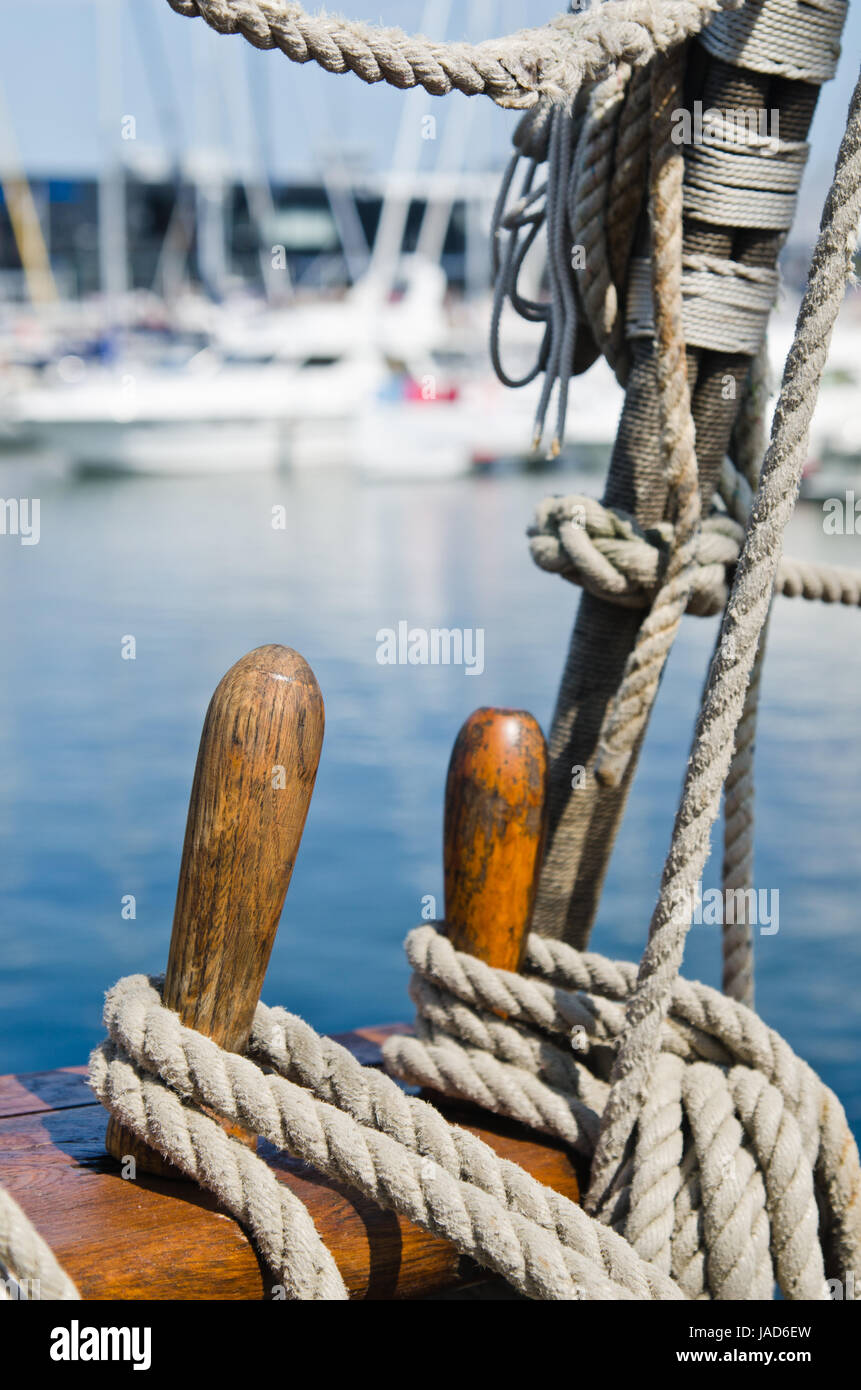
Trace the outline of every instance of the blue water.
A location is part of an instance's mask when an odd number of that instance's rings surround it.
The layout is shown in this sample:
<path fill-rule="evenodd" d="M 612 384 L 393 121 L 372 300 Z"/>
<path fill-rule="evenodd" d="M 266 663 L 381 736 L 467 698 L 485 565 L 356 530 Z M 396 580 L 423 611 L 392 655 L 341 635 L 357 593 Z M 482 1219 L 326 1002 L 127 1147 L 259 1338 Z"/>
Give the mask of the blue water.
<path fill-rule="evenodd" d="M 164 968 L 189 790 L 203 713 L 218 678 L 244 650 L 278 641 L 298 648 L 314 667 L 327 703 L 327 734 L 318 782 L 264 993 L 329 1031 L 410 1016 L 401 938 L 418 919 L 424 894 L 441 899 L 441 805 L 448 752 L 461 721 L 480 703 L 529 707 L 547 727 L 577 596 L 570 586 L 533 568 L 522 533 L 535 503 L 547 491 L 575 489 L 576 479 L 513 476 L 419 485 L 363 484 L 348 476 L 77 480 L 25 461 L 1 462 L 2 495 L 41 497 L 41 540 L 35 547 L 0 535 L 3 664 L 0 679 L 0 876 L 0 1073 L 80 1063 L 99 1037 L 102 993 L 121 973 Z M 779 932 L 758 938 L 758 1008 L 841 1094 L 856 1128 L 861 1128 L 861 922 L 861 788 L 858 749 L 861 613 L 781 600 L 772 623 L 760 731 L 757 886 L 779 891 Z M 715 622 L 689 618 L 670 661 L 593 938 L 596 949 L 630 958 L 641 951 L 668 837 Z M 378 665 L 376 632 L 405 618 L 412 626 L 484 628 L 487 666 L 480 677 L 459 667 Z M 796 515 L 788 549 L 842 564 L 861 564 L 861 537 L 824 537 L 821 510 L 808 504 Z M 690 933 L 686 972 L 718 983 L 718 929 L 701 925 Z M 272 507 L 286 506 L 287 530 L 272 530 Z M 136 660 L 121 659 L 121 638 L 136 637 Z M 136 897 L 136 919 L 121 918 L 121 899 Z M 716 882 L 720 853 L 711 859 L 706 885 Z"/>

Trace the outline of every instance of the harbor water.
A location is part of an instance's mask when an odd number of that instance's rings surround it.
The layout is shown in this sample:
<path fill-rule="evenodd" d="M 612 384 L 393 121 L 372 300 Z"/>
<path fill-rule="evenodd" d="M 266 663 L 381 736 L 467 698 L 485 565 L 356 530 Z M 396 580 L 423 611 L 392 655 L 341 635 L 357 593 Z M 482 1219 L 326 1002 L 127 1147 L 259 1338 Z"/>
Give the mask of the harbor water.
<path fill-rule="evenodd" d="M 447 757 L 461 721 L 479 704 L 529 708 L 547 729 L 577 601 L 577 590 L 531 564 L 524 533 L 534 506 L 547 491 L 579 491 L 576 476 L 499 475 L 421 484 L 363 482 L 350 473 L 228 475 L 203 479 L 81 478 L 22 456 L 0 460 L 3 497 L 40 498 L 38 544 L 1 536 L 2 612 L 0 862 L 3 907 L 0 936 L 0 1073 L 81 1064 L 100 1037 L 102 994 L 121 974 L 164 969 L 191 780 L 203 714 L 218 679 L 245 650 L 272 641 L 296 647 L 315 669 L 326 702 L 327 730 L 317 786 L 264 992 L 325 1031 L 410 1018 L 402 940 L 408 928 L 442 905 L 441 816 Z M 857 1134 L 861 1125 L 861 929 L 861 785 L 858 746 L 861 615 L 849 609 L 778 599 L 769 640 L 757 751 L 758 781 L 756 887 L 768 895 L 769 921 L 756 930 L 758 1009 L 842 1096 Z M 593 938 L 595 950 L 630 959 L 640 955 L 653 905 L 717 620 L 687 619 L 668 666 Z M 837 564 L 861 564 L 861 537 L 825 534 L 822 506 L 806 502 L 791 523 L 788 552 Z M 403 622 L 411 629 L 463 631 L 465 659 L 459 664 L 386 662 L 386 629 L 396 637 Z M 685 973 L 718 984 L 720 966 L 719 927 L 695 923 L 686 952 Z M 703 890 L 718 883 L 721 844 L 716 839 Z"/>

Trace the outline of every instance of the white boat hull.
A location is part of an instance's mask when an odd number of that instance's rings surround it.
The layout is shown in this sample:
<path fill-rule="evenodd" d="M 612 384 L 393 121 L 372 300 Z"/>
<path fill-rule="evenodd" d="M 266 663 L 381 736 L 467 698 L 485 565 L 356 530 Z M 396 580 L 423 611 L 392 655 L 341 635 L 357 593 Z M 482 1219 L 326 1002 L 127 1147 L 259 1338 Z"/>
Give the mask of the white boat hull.
<path fill-rule="evenodd" d="M 119 474 L 185 475 L 274 470 L 282 465 L 286 457 L 284 433 L 278 422 L 257 420 L 218 422 L 197 421 L 133 423 L 67 421 L 56 425 L 40 424 L 38 431 L 40 443 L 51 450 L 70 456 L 79 471 Z"/>

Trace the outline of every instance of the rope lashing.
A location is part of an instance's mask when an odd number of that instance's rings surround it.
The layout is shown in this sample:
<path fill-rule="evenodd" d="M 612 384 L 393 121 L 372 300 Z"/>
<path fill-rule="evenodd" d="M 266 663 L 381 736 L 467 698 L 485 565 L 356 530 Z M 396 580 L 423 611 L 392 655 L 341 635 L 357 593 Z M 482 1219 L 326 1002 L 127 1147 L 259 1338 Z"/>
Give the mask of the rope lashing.
<path fill-rule="evenodd" d="M 708 52 L 726 62 L 739 64 L 769 75 L 821 84 L 834 76 L 841 50 L 840 41 L 848 0 L 769 0 L 769 5 L 747 3 L 736 13 L 723 15 L 719 22 L 705 29 L 700 41 Z"/>
<path fill-rule="evenodd" d="M 629 367 L 625 338 L 653 335 L 649 264 L 639 257 L 629 264 L 635 224 L 645 192 L 650 110 L 641 68 L 632 79 L 632 64 L 619 62 L 612 71 L 581 94 L 580 111 L 566 112 L 542 107 L 527 114 L 514 139 L 516 150 L 502 184 L 492 224 L 492 268 L 496 295 L 491 330 L 491 357 L 499 378 L 510 387 L 524 384 L 543 371 L 545 375 L 532 441 L 535 448 L 540 444 L 553 387 L 557 390 L 556 419 L 550 446 L 551 457 L 559 453 L 564 435 L 570 377 L 585 370 L 600 350 L 624 385 Z M 685 214 L 715 225 L 787 230 L 791 225 L 808 149 L 806 142 L 781 140 L 777 130 L 764 129 L 756 111 L 707 112 L 703 138 L 691 139 L 676 122 L 688 114 L 681 105 L 673 112 L 672 137 L 685 146 Z M 755 355 L 763 335 L 778 283 L 777 272 L 704 256 L 687 260 L 683 281 L 685 341 L 690 345 Z M 702 32 L 737 59 L 738 37 L 724 34 L 726 21 L 744 20 L 754 61 L 760 52 L 759 34 L 773 35 L 775 24 L 792 24 L 806 8 L 795 0 L 770 0 L 767 5 L 750 1 L 739 12 L 721 14 Z M 500 329 L 505 303 L 528 322 L 544 322 L 545 331 L 532 371 L 516 381 L 503 368 Z M 845 9 L 844 0 L 827 0 L 822 11 L 830 21 L 810 46 L 806 68 L 799 52 L 791 73 L 812 82 L 833 75 Z M 526 298 L 517 287 L 524 261 L 543 224 L 547 227 L 548 302 Z M 529 161 L 519 196 L 509 209 L 505 207 L 520 158 Z M 537 167 L 547 161 L 547 182 L 535 188 Z M 613 236 L 615 256 L 608 254 Z"/>
<path fill-rule="evenodd" d="M 105 1019 L 109 1037 L 91 1056 L 90 1079 L 96 1094 L 116 1118 L 209 1190 L 243 1223 L 290 1299 L 346 1298 L 345 1287 L 304 1205 L 276 1180 L 263 1160 L 225 1132 L 201 1107 L 266 1139 L 447 1240 L 529 1296 L 542 1299 L 662 1299 L 683 1297 L 672 1281 L 642 1261 L 619 1236 L 466 1133 L 455 1128 L 424 1102 L 404 1095 L 393 1081 L 361 1066 L 345 1050 L 282 1010 L 257 1009 L 251 1045 L 255 1060 L 220 1049 L 213 1041 L 181 1024 L 177 1015 L 162 1007 L 158 981 L 135 975 L 119 982 L 106 996 Z"/>
<path fill-rule="evenodd" d="M 631 749 L 624 780 L 611 786 L 597 775 L 599 753 L 615 702 L 619 669 L 635 645 L 639 615 L 618 615 L 590 595 L 579 606 L 563 669 L 550 732 L 549 834 L 537 896 L 535 920 L 537 930 L 587 946 L 641 744 Z M 768 132 L 786 139 L 805 140 L 816 97 L 816 82 L 777 82 L 772 88 L 757 72 L 759 58 L 752 56 L 752 70 L 706 58 L 702 52 L 691 68 L 691 89 L 679 112 L 681 138 L 697 141 L 698 96 L 702 101 L 703 136 L 713 109 L 744 118 L 743 129 Z M 656 415 L 655 352 L 651 342 L 629 342 L 627 390 L 603 500 L 633 512 L 643 524 L 652 525 L 666 515 Z M 750 363 L 725 349 L 706 352 L 689 344 L 694 414 L 703 506 L 708 511 L 723 455 L 729 450 L 734 417 L 739 413 L 735 394 L 745 392 Z M 732 258 L 742 265 L 774 265 L 785 234 L 778 229 L 739 232 L 730 225 L 713 227 L 689 217 L 683 224 L 683 250 Z M 623 314 L 629 276 L 621 264 L 613 279 Z M 747 0 L 758 14 L 780 9 L 784 0 Z M 571 765 L 582 765 L 588 776 L 583 786 L 571 789 Z M 642 218 L 635 249 L 638 257 L 648 253 Z M 771 56 L 781 58 L 781 35 L 775 31 Z M 722 28 L 725 16 L 717 15 L 709 28 Z"/>
<path fill-rule="evenodd" d="M 580 13 L 560 15 L 546 25 L 477 44 L 429 40 L 403 31 L 322 14 L 310 15 L 302 5 L 284 0 L 167 0 L 176 14 L 200 18 L 221 34 L 241 33 L 255 48 L 279 48 L 292 62 L 314 62 L 334 74 L 351 72 L 367 83 L 385 82 L 402 90 L 419 86 L 436 96 L 457 90 L 467 95 L 485 94 L 502 107 L 529 108 L 545 97 L 560 103 L 569 103 L 584 81 L 604 75 L 620 62 L 642 67 L 656 54 L 699 32 L 719 10 L 736 6 L 741 0 L 668 0 L 657 6 L 653 0 L 612 0 Z"/>
<path fill-rule="evenodd" d="M 844 1279 L 861 1257 L 861 1165 L 840 1102 L 781 1038 L 746 1007 L 703 985 L 676 977 L 660 1035 L 661 1051 L 640 1126 L 638 1149 L 614 1197 L 611 1223 L 643 1257 L 674 1279 L 689 1297 L 770 1298 L 775 1280 L 786 1298 L 826 1299 L 826 1278 Z M 523 972 L 512 975 L 459 952 L 430 924 L 412 931 L 405 947 L 414 972 L 410 990 L 417 1008 L 417 1037 L 395 1036 L 384 1044 L 386 1066 L 402 1079 L 484 1107 L 559 1138 L 586 1156 L 593 1152 L 615 1052 L 626 1027 L 626 1005 L 636 988 L 636 968 L 533 935 L 528 938 Z M 690 1222 L 699 1229 L 692 1249 Z"/>
<path fill-rule="evenodd" d="M 651 271 L 655 332 L 655 365 L 662 471 L 668 487 L 668 511 L 674 526 L 666 566 L 648 611 L 639 628 L 601 734 L 595 768 L 597 779 L 614 787 L 623 780 L 630 756 L 645 728 L 666 661 L 685 610 L 697 569 L 696 554 L 702 511 L 682 316 L 682 194 L 685 166 L 682 151 L 671 138 L 673 117 L 683 99 L 685 49 L 681 47 L 659 57 L 651 66 L 652 107 L 649 176 L 649 210 L 652 258 Z"/>
<path fill-rule="evenodd" d="M 588 590 L 598 597 L 631 609 L 650 606 L 662 578 L 673 541 L 674 526 L 669 521 L 645 530 L 625 511 L 606 507 L 591 497 L 573 494 L 545 499 L 536 510 L 535 520 L 528 530 L 531 556 L 538 566 Z M 744 538 L 744 526 L 727 513 L 716 511 L 703 521 L 694 550 L 696 566 L 686 611 L 708 617 L 723 611 Z M 850 569 L 783 557 L 778 564 L 775 592 L 784 596 L 854 606 L 861 606 L 861 573 Z"/>
<path fill-rule="evenodd" d="M 756 655 L 768 615 L 785 532 L 798 493 L 812 417 L 836 317 L 852 274 L 861 208 L 861 78 L 852 95 L 847 123 L 825 209 L 772 424 L 771 437 L 703 701 L 660 890 L 614 1067 L 587 1198 L 591 1210 L 598 1211 L 608 1203 L 626 1159 L 659 1052 L 662 1023 L 669 1008 L 691 918 L 692 895 L 708 857 L 709 844 Z"/>
<path fill-rule="evenodd" d="M 732 261 L 705 255 L 687 255 L 682 258 L 682 326 L 686 345 L 754 356 L 763 340 L 768 317 L 776 299 L 779 285 L 779 272 L 770 269 L 744 266 Z M 627 338 L 651 338 L 654 334 L 650 264 L 646 257 L 633 257 L 629 264 L 625 329 Z"/>
<path fill-rule="evenodd" d="M 861 1164 L 839 1101 L 781 1039 L 743 1005 L 678 975 L 684 943 L 735 741 L 750 705 L 751 674 L 761 655 L 783 536 L 797 494 L 813 410 L 836 315 L 851 271 L 861 205 L 861 80 L 855 90 L 759 481 L 708 683 L 647 946 L 638 970 L 532 935 L 523 974 L 506 974 L 458 952 L 430 926 L 409 937 L 420 1037 L 387 1041 L 385 1059 L 397 1074 L 473 1099 L 563 1138 L 593 1162 L 586 1212 L 548 1190 L 381 1077 L 357 1074 L 357 1062 L 290 1016 L 258 1009 L 250 1058 L 226 1052 L 163 1008 L 156 983 L 140 976 L 119 982 L 105 1003 L 108 1039 L 91 1057 L 91 1084 L 116 1119 L 215 1194 L 244 1225 L 290 1297 L 343 1299 L 347 1290 L 306 1209 L 255 1154 L 217 1125 L 212 1113 L 269 1140 L 448 1240 L 530 1296 L 551 1299 L 593 1298 L 768 1297 L 776 1280 L 787 1298 L 826 1298 L 826 1278 L 847 1286 L 861 1256 Z M 668 148 L 667 113 L 680 78 L 676 55 L 652 72 L 654 104 L 652 186 L 654 308 L 662 437 L 668 479 L 675 496 L 675 525 L 644 629 L 663 604 L 673 630 L 696 583 L 699 511 L 684 358 L 680 218 L 661 214 L 680 202 L 679 162 Z M 322 19 L 311 53 L 302 8 L 245 0 L 176 0 L 180 12 L 201 14 L 216 27 L 345 70 L 350 64 L 332 36 L 367 28 Z M 0 1195 L 0 1262 L 17 1278 L 46 1279 L 54 1297 L 76 1294 L 16 1203 Z M 568 111 L 550 113 L 548 152 L 569 175 L 584 133 Z M 725 500 L 734 522 L 747 507 L 752 430 L 745 424 Z M 546 357 L 557 375 L 576 355 L 570 286 L 559 282 L 567 326 Z M 653 15 L 651 37 L 626 36 L 614 56 L 636 67 L 660 25 Z M 667 6 L 660 48 L 674 45 L 682 18 L 697 6 Z M 624 676 L 659 674 L 668 643 L 657 632 L 655 651 Z M 411 67 L 391 66 L 397 85 L 413 85 L 427 53 L 418 40 Z M 611 0 L 589 16 L 639 13 L 644 7 Z M 615 265 L 629 238 L 627 230 L 607 247 L 607 265 Z M 531 95 L 550 92 L 549 67 L 542 66 Z M 551 208 L 547 218 L 557 248 L 563 224 Z M 436 69 L 424 75 L 428 90 L 441 80 Z"/>
<path fill-rule="evenodd" d="M 773 138 L 726 119 L 711 131 L 707 141 L 689 146 L 685 212 L 701 221 L 717 225 L 788 230 L 792 224 L 797 194 L 809 152 L 807 143 Z"/>

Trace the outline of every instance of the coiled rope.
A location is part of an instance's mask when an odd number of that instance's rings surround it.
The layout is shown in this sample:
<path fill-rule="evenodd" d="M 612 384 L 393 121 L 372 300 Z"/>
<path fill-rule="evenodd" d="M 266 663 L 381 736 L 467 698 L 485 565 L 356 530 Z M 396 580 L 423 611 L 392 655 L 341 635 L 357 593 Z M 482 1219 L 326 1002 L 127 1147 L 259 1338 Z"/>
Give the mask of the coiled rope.
<path fill-rule="evenodd" d="M 770 1298 L 775 1280 L 786 1298 L 827 1298 L 826 1277 L 842 1281 L 861 1256 L 861 1166 L 839 1101 L 781 1039 L 744 1006 L 699 983 L 675 978 L 660 1029 L 660 1053 L 639 1119 L 636 1151 L 620 1175 L 606 1219 L 640 1254 L 675 1279 L 688 1297 Z M 432 926 L 422 926 L 407 937 L 407 954 L 414 971 L 410 992 L 418 1011 L 417 1037 L 391 1037 L 383 1047 L 387 1066 L 404 1080 L 468 1100 L 560 1138 L 590 1158 L 608 1101 L 614 1054 L 624 1046 L 630 1006 L 638 988 L 636 968 L 533 935 L 528 939 L 523 972 L 511 975 L 457 951 Z M 699 1211 L 698 1258 L 692 1269 L 684 1218 L 678 1205 L 682 1192 L 687 1208 Z"/>

